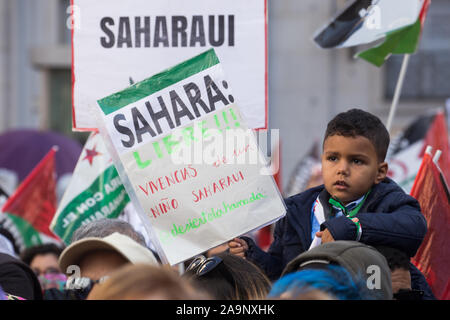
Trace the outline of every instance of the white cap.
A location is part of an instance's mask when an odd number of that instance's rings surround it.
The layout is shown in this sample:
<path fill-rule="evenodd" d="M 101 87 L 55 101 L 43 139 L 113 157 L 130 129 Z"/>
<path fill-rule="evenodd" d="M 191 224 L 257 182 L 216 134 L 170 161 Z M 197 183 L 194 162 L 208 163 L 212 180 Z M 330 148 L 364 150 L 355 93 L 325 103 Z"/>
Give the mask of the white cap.
<path fill-rule="evenodd" d="M 59 263 L 61 270 L 67 270 L 67 267 L 71 265 L 78 265 L 82 257 L 89 252 L 97 250 L 111 250 L 115 251 L 121 255 L 127 260 L 133 264 L 140 263 L 145 263 L 153 265 L 159 265 L 153 253 L 147 248 L 141 245 L 129 237 L 116 232 L 106 237 L 100 238 L 90 237 L 78 240 L 67 247 L 61 254 L 59 258 Z"/>

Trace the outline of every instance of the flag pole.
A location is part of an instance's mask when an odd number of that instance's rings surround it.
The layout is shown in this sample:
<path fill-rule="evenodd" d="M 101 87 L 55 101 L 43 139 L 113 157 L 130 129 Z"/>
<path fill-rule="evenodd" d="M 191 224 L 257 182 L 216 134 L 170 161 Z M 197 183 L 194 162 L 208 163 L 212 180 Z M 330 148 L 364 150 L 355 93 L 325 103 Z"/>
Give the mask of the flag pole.
<path fill-rule="evenodd" d="M 389 133 L 391 133 L 392 124 L 393 120 L 401 93 L 404 80 L 406 73 L 407 67 L 409 62 L 410 54 L 405 54 L 403 60 L 398 80 L 396 86 L 395 91 L 388 118 L 386 127 Z"/>

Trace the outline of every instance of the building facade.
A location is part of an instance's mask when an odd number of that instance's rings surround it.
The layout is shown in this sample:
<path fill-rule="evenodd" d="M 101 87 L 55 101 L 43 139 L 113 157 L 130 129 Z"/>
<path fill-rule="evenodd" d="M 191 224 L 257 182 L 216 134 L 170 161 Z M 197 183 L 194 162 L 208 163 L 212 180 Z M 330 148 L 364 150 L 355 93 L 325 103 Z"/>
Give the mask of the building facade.
<path fill-rule="evenodd" d="M 354 60 L 355 49 L 324 50 L 317 47 L 312 40 L 314 33 L 349 2 L 340 0 L 286 0 L 280 1 L 268 0 L 269 42 L 269 129 L 279 129 L 282 149 L 282 184 L 287 183 L 297 162 L 310 148 L 314 141 L 321 142 L 326 123 L 337 113 L 353 107 L 359 107 L 378 115 L 384 122 L 387 118 L 402 58 L 392 56 L 383 67 L 377 68 L 362 60 Z M 36 128 L 61 132 L 82 141 L 87 135 L 71 132 L 71 75 L 70 0 L 0 0 L 0 133 L 13 128 Z M 402 96 L 395 119 L 392 132 L 397 132 L 426 110 L 443 106 L 450 93 L 450 23 L 450 2 L 446 0 L 433 0 L 427 19 L 419 52 L 411 58 Z"/>

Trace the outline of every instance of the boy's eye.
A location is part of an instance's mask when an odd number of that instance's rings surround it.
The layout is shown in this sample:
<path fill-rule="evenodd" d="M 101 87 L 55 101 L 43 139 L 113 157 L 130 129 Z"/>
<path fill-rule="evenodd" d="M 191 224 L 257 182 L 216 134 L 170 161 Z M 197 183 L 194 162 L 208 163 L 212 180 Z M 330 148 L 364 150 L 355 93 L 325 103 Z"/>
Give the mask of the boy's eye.
<path fill-rule="evenodd" d="M 335 156 L 329 156 L 328 155 L 327 160 L 332 161 L 336 161 L 337 159 L 337 157 Z"/>
<path fill-rule="evenodd" d="M 363 164 L 363 161 L 359 159 L 353 159 L 352 162 L 356 164 Z"/>

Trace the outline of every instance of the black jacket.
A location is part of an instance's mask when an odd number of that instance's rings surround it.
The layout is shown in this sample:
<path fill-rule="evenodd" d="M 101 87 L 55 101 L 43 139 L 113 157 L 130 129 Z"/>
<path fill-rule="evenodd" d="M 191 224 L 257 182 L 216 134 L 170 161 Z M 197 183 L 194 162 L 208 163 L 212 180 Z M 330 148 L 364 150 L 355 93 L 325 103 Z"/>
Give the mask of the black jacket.
<path fill-rule="evenodd" d="M 42 300 L 42 293 L 39 281 L 33 271 L 25 264 L 19 260 L 7 254 L 0 253 L 0 285 L 4 292 L 29 300 Z"/>
<path fill-rule="evenodd" d="M 389 246 L 401 250 L 411 257 L 415 255 L 427 231 L 427 223 L 421 212 L 419 203 L 412 197 L 408 195 L 391 179 L 387 178 L 384 181 L 374 186 L 368 196 L 359 212 L 356 216 L 359 220 L 362 228 L 362 235 L 360 242 L 374 246 L 380 245 Z M 250 246 L 245 256 L 264 270 L 270 279 L 274 280 L 278 278 L 287 264 L 301 253 L 309 249 L 312 241 L 311 236 L 311 209 L 314 202 L 320 194 L 326 193 L 322 185 L 285 199 L 287 210 L 286 216 L 276 223 L 274 233 L 274 240 L 267 253 L 262 250 L 249 238 L 244 237 Z M 356 225 L 346 217 L 342 216 L 327 220 L 321 225 L 321 230 L 327 228 L 335 240 L 356 240 Z M 421 272 L 411 264 L 411 275 L 413 288 L 424 290 L 429 298 L 434 297 Z M 328 203 L 321 201 L 326 211 L 329 207 Z"/>

